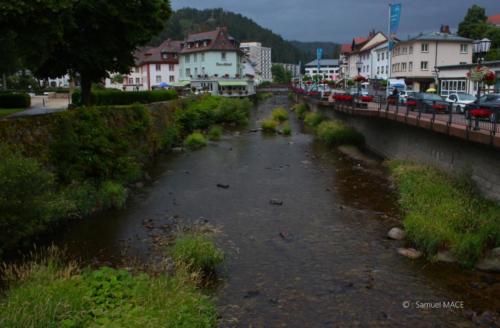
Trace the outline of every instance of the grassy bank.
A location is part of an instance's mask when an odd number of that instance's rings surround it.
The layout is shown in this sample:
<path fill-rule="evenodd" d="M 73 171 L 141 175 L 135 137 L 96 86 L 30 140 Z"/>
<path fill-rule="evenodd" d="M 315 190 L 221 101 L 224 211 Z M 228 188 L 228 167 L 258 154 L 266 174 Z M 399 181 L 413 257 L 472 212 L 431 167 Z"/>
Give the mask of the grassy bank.
<path fill-rule="evenodd" d="M 0 108 L 0 118 L 3 118 L 8 116 L 25 110 L 24 108 L 15 108 L 11 109 L 5 108 Z"/>
<path fill-rule="evenodd" d="M 290 136 L 292 132 L 291 126 L 288 121 L 289 117 L 289 113 L 285 108 L 281 107 L 276 107 L 272 112 L 270 117 L 265 119 L 261 121 L 261 128 L 263 132 L 268 133 L 275 134 L 273 133 L 278 133 L 282 134 L 286 136 Z"/>
<path fill-rule="evenodd" d="M 500 246 L 500 205 L 482 198 L 472 182 L 468 179 L 463 177 L 452 177 L 443 172 L 433 168 L 401 162 L 393 161 L 389 165 L 399 190 L 401 207 L 405 211 L 404 226 L 410 239 L 431 258 L 440 250 L 449 249 L 463 266 L 472 266 L 487 249 Z"/>
<path fill-rule="evenodd" d="M 167 150 L 176 145 L 181 145 L 186 137 L 186 147 L 198 148 L 206 144 L 205 136 L 208 132 L 212 140 L 220 138 L 221 128 L 212 126 L 241 126 L 247 123 L 252 102 L 245 100 L 206 96 L 165 104 L 83 108 L 45 116 L 0 122 L 0 137 L 7 142 L 0 146 L 0 240 L 0 251 L 22 245 L 31 245 L 32 238 L 68 218 L 83 217 L 98 210 L 124 207 L 131 186 L 144 177 L 143 168 L 156 153 Z"/>
<path fill-rule="evenodd" d="M 42 327 L 201 327 L 215 327 L 217 320 L 216 306 L 212 299 L 202 293 L 199 287 L 202 277 L 196 268 L 183 266 L 181 262 L 176 267 L 175 273 L 168 273 L 166 269 L 158 268 L 153 272 L 147 273 L 137 269 L 127 270 L 104 267 L 97 269 L 81 268 L 75 263 L 63 263 L 58 252 L 51 252 L 49 256 L 20 265 L 4 266 L 3 274 L 8 284 L 8 288 L 0 301 L 0 326 L 7 328 Z M 183 261 L 192 261 L 193 257 L 201 263 L 211 262 L 210 254 L 197 248 L 197 253 L 183 251 Z M 211 241 L 203 241 L 203 245 L 198 244 L 194 246 L 205 246 L 219 253 Z"/>

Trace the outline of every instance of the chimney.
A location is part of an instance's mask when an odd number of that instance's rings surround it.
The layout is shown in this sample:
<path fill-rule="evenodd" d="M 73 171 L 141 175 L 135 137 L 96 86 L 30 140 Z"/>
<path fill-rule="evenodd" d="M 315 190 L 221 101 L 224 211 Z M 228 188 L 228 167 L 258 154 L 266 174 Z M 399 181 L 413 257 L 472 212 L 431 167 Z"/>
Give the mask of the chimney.
<path fill-rule="evenodd" d="M 450 29 L 449 25 L 441 25 L 440 32 L 446 34 L 450 34 L 451 32 L 450 33 Z"/>

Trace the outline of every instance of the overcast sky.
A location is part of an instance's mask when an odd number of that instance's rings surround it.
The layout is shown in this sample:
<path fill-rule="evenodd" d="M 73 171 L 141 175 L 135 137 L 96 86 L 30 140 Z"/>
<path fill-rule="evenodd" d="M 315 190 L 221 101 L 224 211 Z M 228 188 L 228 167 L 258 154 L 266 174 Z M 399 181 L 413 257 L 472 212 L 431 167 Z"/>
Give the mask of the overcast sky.
<path fill-rule="evenodd" d="M 174 9 L 189 7 L 201 9 L 212 8 L 220 8 L 239 13 L 252 19 L 262 26 L 268 28 L 281 35 L 286 39 L 293 39 L 303 41 L 321 41 L 350 42 L 353 36 L 365 36 L 370 29 L 382 30 L 385 34 L 387 29 L 388 5 L 389 1 L 385 0 L 171 0 Z M 398 35 L 402 38 L 422 32 L 438 30 L 441 24 L 450 25 L 454 31 L 465 15 L 468 8 L 475 3 L 486 8 L 487 15 L 500 14 L 500 0 L 400 0 L 403 5 L 400 29 Z"/>

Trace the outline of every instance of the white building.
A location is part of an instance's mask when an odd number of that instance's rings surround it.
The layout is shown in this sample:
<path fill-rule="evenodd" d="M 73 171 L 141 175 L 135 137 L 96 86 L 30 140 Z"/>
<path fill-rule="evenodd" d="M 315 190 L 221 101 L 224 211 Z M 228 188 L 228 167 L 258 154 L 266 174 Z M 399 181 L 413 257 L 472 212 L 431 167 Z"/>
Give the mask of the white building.
<path fill-rule="evenodd" d="M 389 76 L 389 60 L 388 41 L 385 41 L 372 48 L 371 53 L 371 65 L 370 63 L 371 70 L 370 75 L 372 79 L 383 80 L 387 80 Z"/>
<path fill-rule="evenodd" d="M 248 76 L 243 76 L 243 70 L 245 61 L 243 52 L 239 49 L 239 42 L 229 35 L 226 27 L 219 27 L 215 30 L 206 32 L 190 34 L 182 44 L 179 59 L 180 66 L 179 75 L 180 84 L 190 85 L 192 89 L 211 93 L 215 95 L 234 96 L 243 96 L 250 95 L 255 93 L 253 77 Z"/>
<path fill-rule="evenodd" d="M 321 59 L 319 63 L 319 71 L 318 68 L 318 60 L 311 61 L 305 65 L 305 75 L 311 77 L 311 78 L 319 74 L 320 79 L 329 80 L 333 80 L 335 81 L 340 79 L 340 73 L 339 60 L 335 59 Z"/>
<path fill-rule="evenodd" d="M 148 90 L 165 85 L 171 85 L 178 82 L 179 70 L 179 54 L 181 47 L 181 41 L 174 41 L 169 39 L 164 42 L 158 47 L 143 49 L 136 52 L 135 55 L 136 60 L 135 67 L 132 67 L 129 74 L 123 76 L 123 81 L 119 82 L 115 81 L 111 78 L 107 78 L 105 82 L 106 87 L 111 88 L 117 88 L 130 91 L 139 90 Z M 117 74 L 110 74 L 112 78 Z"/>
<path fill-rule="evenodd" d="M 439 93 L 443 96 L 447 96 L 452 93 L 463 92 L 469 93 L 475 95 L 477 92 L 477 83 L 469 80 L 467 75 L 471 69 L 475 68 L 478 64 L 467 64 L 463 65 L 456 65 L 438 66 L 439 78 Z M 500 77 L 500 61 L 487 61 L 482 64 L 495 72 L 497 77 Z M 490 87 L 485 87 L 487 92 L 500 92 L 500 79 L 497 79 L 497 83 Z"/>
<path fill-rule="evenodd" d="M 261 43 L 257 42 L 246 42 L 240 44 L 240 49 L 244 52 L 250 63 L 254 65 L 256 76 L 256 81 L 272 81 L 272 74 L 271 70 L 272 66 L 272 62 L 271 58 L 272 52 L 271 48 L 267 47 L 263 47 Z"/>
<path fill-rule="evenodd" d="M 368 79 L 378 79 L 378 75 L 376 78 L 376 58 L 377 54 L 376 49 L 387 47 L 387 38 L 383 33 L 372 31 L 367 38 L 360 37 L 354 38 L 351 47 L 351 52 L 344 54 L 347 60 L 347 71 L 348 69 L 347 78 L 352 79 L 358 75 L 361 75 Z"/>

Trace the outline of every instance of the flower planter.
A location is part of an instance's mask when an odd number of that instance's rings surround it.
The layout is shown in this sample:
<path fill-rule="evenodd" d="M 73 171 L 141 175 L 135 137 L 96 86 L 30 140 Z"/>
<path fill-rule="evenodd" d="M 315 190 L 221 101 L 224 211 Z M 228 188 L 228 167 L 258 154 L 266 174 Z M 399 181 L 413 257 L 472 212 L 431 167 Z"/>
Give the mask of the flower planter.
<path fill-rule="evenodd" d="M 470 116 L 474 117 L 485 118 L 489 118 L 492 113 L 493 112 L 489 109 L 483 108 L 476 108 L 478 109 L 473 109 L 469 111 Z"/>
<path fill-rule="evenodd" d="M 361 99 L 361 101 L 366 103 L 374 101 L 373 100 L 373 96 L 362 96 Z"/>

